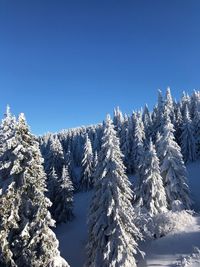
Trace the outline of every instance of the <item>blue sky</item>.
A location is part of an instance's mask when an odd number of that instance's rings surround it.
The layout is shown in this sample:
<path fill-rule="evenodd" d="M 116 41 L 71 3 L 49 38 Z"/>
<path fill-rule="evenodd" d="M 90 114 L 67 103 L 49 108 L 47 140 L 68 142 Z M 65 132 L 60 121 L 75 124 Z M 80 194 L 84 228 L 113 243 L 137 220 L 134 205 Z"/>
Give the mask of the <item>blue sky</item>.
<path fill-rule="evenodd" d="M 171 87 L 172 94 L 178 99 L 184 89 L 189 92 L 200 87 L 200 0 L 195 0 L 150 0 L 127 1 L 109 0 L 21 0 L 0 0 L 0 111 L 3 115 L 7 102 L 14 113 L 24 112 L 33 132 L 39 134 L 49 131 L 57 131 L 61 129 L 99 122 L 103 120 L 107 112 L 112 113 L 114 107 L 119 106 L 125 112 L 130 113 L 134 109 L 138 109 L 146 103 L 151 107 L 156 101 L 158 87 L 165 91 L 167 85 Z"/>

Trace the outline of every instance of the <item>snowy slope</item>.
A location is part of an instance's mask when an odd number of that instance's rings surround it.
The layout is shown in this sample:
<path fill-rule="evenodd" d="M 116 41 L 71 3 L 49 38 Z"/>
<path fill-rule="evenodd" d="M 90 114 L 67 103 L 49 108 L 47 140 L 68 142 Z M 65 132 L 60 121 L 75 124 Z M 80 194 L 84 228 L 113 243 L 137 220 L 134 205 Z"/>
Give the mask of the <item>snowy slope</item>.
<path fill-rule="evenodd" d="M 149 241 L 144 244 L 143 250 L 146 254 L 145 260 L 140 260 L 138 267 L 157 267 L 170 266 L 168 267 L 178 266 L 174 264 L 183 256 L 189 256 L 192 254 L 194 245 L 200 248 L 200 217 L 197 217 L 193 226 L 182 230 L 183 231 L 173 234 L 171 234 L 163 238 L 156 240 Z M 83 267 L 85 254 L 85 244 L 87 237 L 87 228 L 86 223 L 87 213 L 92 194 L 92 192 L 83 192 L 75 195 L 74 210 L 76 218 L 71 222 L 58 226 L 55 231 L 60 243 L 61 255 L 67 260 L 71 267 Z M 187 167 L 189 182 L 194 202 L 194 207 L 200 211 L 200 196 L 199 192 L 200 186 L 200 161 L 191 164 Z M 188 266 L 190 267 L 200 267 L 200 263 L 193 263 Z"/>
<path fill-rule="evenodd" d="M 175 264 L 184 256 L 189 256 L 193 251 L 193 247 L 200 247 L 200 217 L 197 217 L 193 226 L 185 229 L 183 231 L 173 234 L 171 234 L 165 237 L 147 242 L 143 248 L 146 254 L 145 259 L 140 261 L 138 267 L 149 267 L 176 266 Z M 200 261 L 199 264 L 195 266 L 200 266 Z M 192 264 L 191 267 L 195 267 Z"/>
<path fill-rule="evenodd" d="M 92 195 L 92 191 L 88 192 L 82 192 L 74 195 L 74 212 L 75 216 L 74 220 L 65 224 L 59 225 L 55 231 L 60 243 L 60 248 L 61 254 L 67 261 L 71 267 L 82 267 L 84 263 L 85 253 L 85 242 L 87 238 L 87 225 L 86 227 L 87 213 Z"/>

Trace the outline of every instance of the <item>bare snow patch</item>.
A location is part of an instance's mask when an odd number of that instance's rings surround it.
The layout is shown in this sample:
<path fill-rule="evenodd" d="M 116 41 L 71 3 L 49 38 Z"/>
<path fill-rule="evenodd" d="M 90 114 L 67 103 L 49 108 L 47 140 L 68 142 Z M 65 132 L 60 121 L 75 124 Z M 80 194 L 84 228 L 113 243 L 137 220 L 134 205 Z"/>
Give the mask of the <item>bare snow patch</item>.
<path fill-rule="evenodd" d="M 153 220 L 154 228 L 154 232 L 156 237 L 160 237 L 165 236 L 171 233 L 175 233 L 183 231 L 187 231 L 187 229 L 195 224 L 195 218 L 191 215 L 193 215 L 191 211 L 187 211 L 183 210 L 184 211 L 179 211 L 175 212 L 171 211 L 164 213 L 156 215 Z"/>

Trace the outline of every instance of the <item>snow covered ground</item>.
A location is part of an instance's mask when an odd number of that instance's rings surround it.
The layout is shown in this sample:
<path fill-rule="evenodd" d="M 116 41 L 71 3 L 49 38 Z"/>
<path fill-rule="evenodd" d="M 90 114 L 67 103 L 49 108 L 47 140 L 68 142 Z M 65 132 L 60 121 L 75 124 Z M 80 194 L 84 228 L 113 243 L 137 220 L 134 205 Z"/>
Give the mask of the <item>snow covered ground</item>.
<path fill-rule="evenodd" d="M 71 267 L 82 267 L 84 263 L 85 255 L 85 246 L 87 238 L 87 227 L 86 223 L 87 217 L 87 213 L 89 206 L 92 194 L 92 192 L 83 192 L 75 194 L 74 201 L 74 212 L 75 216 L 74 220 L 65 224 L 59 225 L 55 231 L 60 243 L 60 248 L 61 254 L 67 261 Z"/>
<path fill-rule="evenodd" d="M 139 260 L 138 267 L 173 267 L 177 266 L 188 267 L 200 267 L 200 256 L 195 254 L 192 255 L 194 247 L 200 247 L 200 217 L 196 216 L 192 227 L 187 227 L 178 232 L 156 240 L 152 240 L 147 242 L 143 245 L 142 249 L 146 254 L 145 258 Z M 71 267 L 83 267 L 85 255 L 85 247 L 87 235 L 87 228 L 86 223 L 87 213 L 92 194 L 92 192 L 83 193 L 75 194 L 74 211 L 76 218 L 71 222 L 58 226 L 55 231 L 60 243 L 61 255 L 67 260 Z M 189 182 L 194 202 L 194 206 L 196 210 L 200 211 L 200 196 L 199 192 L 200 186 L 200 161 L 188 165 L 188 172 Z"/>
<path fill-rule="evenodd" d="M 195 218 L 195 224 L 191 227 L 186 228 L 182 231 L 177 233 L 171 234 L 165 237 L 155 240 L 150 241 L 145 244 L 143 249 L 146 254 L 145 258 L 139 262 L 138 267 L 149 267 L 178 266 L 177 264 L 180 262 L 181 257 L 191 255 L 194 247 L 200 247 L 200 217 Z M 197 265 L 192 264 L 187 266 L 193 267 L 200 266 L 200 261 Z"/>

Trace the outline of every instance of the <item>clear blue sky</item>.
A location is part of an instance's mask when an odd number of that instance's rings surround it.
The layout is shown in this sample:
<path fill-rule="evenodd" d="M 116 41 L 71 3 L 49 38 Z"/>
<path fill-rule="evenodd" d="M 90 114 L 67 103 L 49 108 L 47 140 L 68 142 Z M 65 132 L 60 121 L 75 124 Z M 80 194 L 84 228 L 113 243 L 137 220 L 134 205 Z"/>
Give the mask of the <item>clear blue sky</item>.
<path fill-rule="evenodd" d="M 49 131 L 57 131 L 61 129 L 99 122 L 103 120 L 107 112 L 112 113 L 114 107 L 119 105 L 122 111 L 129 113 L 147 103 L 151 106 L 156 100 L 158 87 L 164 91 L 169 84 L 175 97 L 179 98 L 183 90 L 191 91 L 200 87 L 200 0 L 194 0 L 141 0 L 135 1 L 125 0 L 78 0 L 0 0 L 0 111 L 3 115 L 6 104 L 10 104 L 11 108 L 14 113 L 24 112 L 34 133 L 39 134 Z"/>

